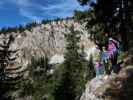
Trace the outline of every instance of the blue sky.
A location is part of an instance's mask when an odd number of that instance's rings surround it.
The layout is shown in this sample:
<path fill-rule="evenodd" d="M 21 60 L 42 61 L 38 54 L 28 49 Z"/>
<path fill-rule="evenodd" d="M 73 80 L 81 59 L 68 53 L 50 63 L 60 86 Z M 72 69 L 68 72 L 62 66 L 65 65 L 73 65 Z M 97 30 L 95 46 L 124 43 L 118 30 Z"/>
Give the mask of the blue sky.
<path fill-rule="evenodd" d="M 0 28 L 6 26 L 15 26 L 21 24 L 25 24 L 29 22 L 36 21 L 34 20 L 39 21 L 43 19 L 49 19 L 58 18 L 56 17 L 64 18 L 68 16 L 72 16 L 74 10 L 79 10 L 83 11 L 83 10 L 87 9 L 87 6 L 81 7 L 77 1 L 78 0 L 0 0 Z"/>

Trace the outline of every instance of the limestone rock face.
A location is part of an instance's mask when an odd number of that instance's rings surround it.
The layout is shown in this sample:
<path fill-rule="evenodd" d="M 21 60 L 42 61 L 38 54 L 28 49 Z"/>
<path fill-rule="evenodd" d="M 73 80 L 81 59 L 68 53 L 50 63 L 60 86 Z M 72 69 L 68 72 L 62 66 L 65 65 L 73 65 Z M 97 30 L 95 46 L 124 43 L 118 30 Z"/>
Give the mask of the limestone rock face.
<path fill-rule="evenodd" d="M 56 55 L 63 55 L 63 54 L 65 51 L 65 47 L 66 41 L 64 35 L 65 34 L 69 33 L 70 32 L 69 28 L 70 30 L 71 25 L 74 25 L 74 29 L 80 32 L 81 34 L 81 40 L 79 44 L 81 46 L 83 46 L 84 44 L 85 49 L 89 48 L 94 44 L 88 39 L 89 37 L 88 32 L 85 28 L 85 24 L 82 24 L 71 19 L 69 20 L 63 20 L 56 22 L 54 21 L 47 24 L 40 24 L 35 27 L 32 28 L 31 31 L 27 30 L 21 33 L 14 33 L 16 32 L 8 33 L 7 35 L 8 37 L 8 34 L 12 34 L 15 38 L 15 39 L 14 43 L 9 47 L 12 49 L 19 49 L 20 59 L 18 60 L 20 60 L 22 64 L 27 65 L 29 62 L 30 64 L 31 57 L 35 56 L 36 58 L 39 57 L 45 56 L 52 57 Z M 0 36 L 1 37 L 2 37 L 2 33 Z"/>
<path fill-rule="evenodd" d="M 113 74 L 109 76 L 105 76 L 105 75 L 98 77 L 97 77 L 93 79 L 89 82 L 86 84 L 86 88 L 80 99 L 81 100 L 133 100 L 133 66 L 129 66 L 125 68 L 124 68 L 120 71 L 118 75 Z"/>

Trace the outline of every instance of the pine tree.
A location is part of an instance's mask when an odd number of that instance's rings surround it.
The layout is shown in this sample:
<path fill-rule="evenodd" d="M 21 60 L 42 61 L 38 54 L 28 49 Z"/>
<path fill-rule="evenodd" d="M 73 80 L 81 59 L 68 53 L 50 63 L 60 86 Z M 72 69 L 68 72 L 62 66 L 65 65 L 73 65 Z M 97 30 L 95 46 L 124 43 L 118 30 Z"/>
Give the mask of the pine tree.
<path fill-rule="evenodd" d="M 109 36 L 109 37 L 118 38 L 118 34 L 121 37 L 123 45 L 123 50 L 126 51 L 130 49 L 132 49 L 132 45 L 133 45 L 131 41 L 132 41 L 132 35 L 133 29 L 132 31 L 133 27 L 133 22 L 132 18 L 133 12 L 132 14 L 133 10 L 133 1 L 131 0 L 96 0 L 96 3 L 95 3 L 90 0 L 77 0 L 82 4 L 80 5 L 85 5 L 89 4 L 94 6 L 90 6 L 94 8 L 93 10 L 95 14 L 96 18 L 96 22 L 98 23 L 102 23 L 104 26 L 103 28 L 105 33 L 107 32 Z M 101 36 L 104 37 L 104 36 L 105 35 Z M 131 46 L 128 46 L 129 45 Z"/>
<path fill-rule="evenodd" d="M 47 96 L 50 92 L 49 87 L 49 85 L 51 85 L 51 83 L 49 83 L 49 81 L 51 78 L 49 74 L 48 75 L 49 67 L 49 63 L 48 65 L 49 60 L 47 56 L 44 57 L 41 57 L 37 58 L 33 57 L 31 60 L 31 64 L 28 65 L 29 75 L 25 81 L 21 82 L 21 91 L 20 96 L 23 97 L 28 96 L 30 95 L 33 100 L 44 100 L 43 97 L 44 99 L 46 94 Z"/>
<path fill-rule="evenodd" d="M 69 33 L 65 35 L 67 43 L 66 46 L 65 58 L 64 67 L 63 73 L 61 79 L 59 83 L 56 87 L 53 94 L 55 99 L 56 100 L 78 100 L 82 92 L 84 85 L 85 80 L 84 79 L 83 69 L 84 69 L 82 62 L 82 61 L 78 52 L 79 48 L 78 44 L 76 43 L 78 43 L 80 39 L 79 32 L 77 32 L 75 31 L 73 25 L 70 29 L 70 33 Z"/>

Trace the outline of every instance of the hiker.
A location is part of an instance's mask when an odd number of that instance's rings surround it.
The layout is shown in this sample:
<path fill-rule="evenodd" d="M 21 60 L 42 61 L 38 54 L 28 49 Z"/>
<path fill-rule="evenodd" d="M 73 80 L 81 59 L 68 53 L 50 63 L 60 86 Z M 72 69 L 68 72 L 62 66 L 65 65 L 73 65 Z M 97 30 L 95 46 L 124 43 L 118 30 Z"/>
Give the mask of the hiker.
<path fill-rule="evenodd" d="M 102 74 L 102 66 L 99 60 L 97 60 L 97 62 L 96 60 L 94 64 L 95 66 L 96 77 L 97 77 Z"/>
<path fill-rule="evenodd" d="M 102 47 L 101 60 L 102 61 L 106 62 L 107 64 L 109 57 L 109 56 L 108 52 L 105 47 Z"/>
<path fill-rule="evenodd" d="M 115 74 L 116 72 L 117 74 L 117 70 L 120 69 L 116 67 L 118 67 L 117 62 L 118 53 L 119 51 L 118 52 L 119 46 L 119 42 L 113 39 L 114 38 L 109 38 L 108 50 L 112 64 L 112 68 L 111 68 Z"/>
<path fill-rule="evenodd" d="M 100 50 L 98 46 L 97 45 L 94 53 L 94 63 L 95 67 L 96 77 L 102 74 L 103 74 L 103 70 L 102 65 L 100 61 Z"/>
<path fill-rule="evenodd" d="M 100 50 L 98 46 L 94 47 L 96 48 L 94 52 L 94 59 L 96 60 L 100 60 Z"/>
<path fill-rule="evenodd" d="M 116 52 L 116 47 L 114 43 L 112 42 L 112 38 L 109 39 L 108 48 L 109 58 L 112 58 L 114 55 L 115 50 Z"/>
<path fill-rule="evenodd" d="M 109 56 L 108 52 L 105 47 L 102 47 L 101 58 L 102 63 L 104 67 L 104 71 L 107 75 L 108 69 L 108 64 Z"/>

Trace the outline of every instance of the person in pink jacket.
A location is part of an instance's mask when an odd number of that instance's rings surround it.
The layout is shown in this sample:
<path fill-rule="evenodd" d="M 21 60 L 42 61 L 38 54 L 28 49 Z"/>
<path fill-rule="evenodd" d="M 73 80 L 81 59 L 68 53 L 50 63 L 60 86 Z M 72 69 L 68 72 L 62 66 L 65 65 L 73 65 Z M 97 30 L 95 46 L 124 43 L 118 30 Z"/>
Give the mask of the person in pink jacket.
<path fill-rule="evenodd" d="M 117 43 L 120 43 L 112 38 L 109 39 L 108 49 L 108 53 L 109 53 L 112 64 L 112 69 L 115 73 L 115 69 L 118 69 L 116 68 L 117 66 L 117 61 L 118 53 L 119 49 L 118 51 L 119 46 L 118 48 L 119 44 Z"/>
<path fill-rule="evenodd" d="M 113 40 L 109 40 L 108 49 L 109 57 L 111 58 L 116 50 L 116 46 L 115 45 L 112 41 Z"/>

